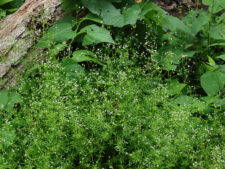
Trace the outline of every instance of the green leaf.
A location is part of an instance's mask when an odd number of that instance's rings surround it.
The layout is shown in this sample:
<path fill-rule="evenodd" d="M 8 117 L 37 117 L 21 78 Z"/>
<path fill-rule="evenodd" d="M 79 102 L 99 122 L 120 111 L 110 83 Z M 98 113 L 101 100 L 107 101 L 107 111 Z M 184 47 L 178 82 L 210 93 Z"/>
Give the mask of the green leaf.
<path fill-rule="evenodd" d="M 13 92 L 10 92 L 9 95 L 9 99 L 6 109 L 7 112 L 9 112 L 13 110 L 15 104 L 17 103 L 21 103 L 22 101 L 21 95 L 17 93 Z"/>
<path fill-rule="evenodd" d="M 209 19 L 208 15 L 205 15 L 207 14 L 203 11 L 200 11 L 199 16 L 193 20 L 193 22 L 191 28 L 192 35 L 195 36 L 202 28 L 202 27 L 208 23 Z"/>
<path fill-rule="evenodd" d="M 9 99 L 7 90 L 3 89 L 4 90 L 0 91 L 0 110 L 4 110 L 5 106 L 6 107 L 9 100 L 7 99 Z"/>
<path fill-rule="evenodd" d="M 219 40 L 225 40 L 225 25 L 223 25 L 219 24 L 221 25 L 212 26 L 210 30 L 209 31 L 209 36 L 214 39 Z"/>
<path fill-rule="evenodd" d="M 164 28 L 167 29 L 172 30 L 170 31 L 175 31 L 177 30 L 182 31 L 186 33 L 191 34 L 191 30 L 182 22 L 184 21 L 182 21 L 176 17 L 170 15 L 166 15 L 165 20 L 166 18 L 167 24 L 164 25 Z"/>
<path fill-rule="evenodd" d="M 211 71 L 215 70 L 215 67 L 213 66 L 211 66 L 205 63 L 203 63 L 203 64 L 207 70 Z"/>
<path fill-rule="evenodd" d="M 208 106 L 203 102 L 201 101 L 196 98 L 194 98 L 190 96 L 184 95 L 182 95 L 180 96 L 174 100 L 175 105 L 176 104 L 183 105 L 188 105 L 192 107 L 198 108 L 198 110 L 202 110 L 206 108 Z"/>
<path fill-rule="evenodd" d="M 178 79 L 173 79 L 175 80 L 171 80 L 168 84 L 168 85 L 167 89 L 169 94 L 171 95 L 180 94 L 182 90 L 183 90 L 186 85 L 186 84 L 183 83 L 179 83 Z"/>
<path fill-rule="evenodd" d="M 74 52 L 73 55 L 72 59 L 79 63 L 79 62 L 90 61 L 94 61 L 92 62 L 96 63 L 100 65 L 104 65 L 103 64 L 99 62 L 95 57 L 94 59 L 95 55 L 93 52 L 86 50 L 78 50 Z"/>
<path fill-rule="evenodd" d="M 89 13 L 84 17 L 81 19 L 88 20 L 98 23 L 103 24 L 103 20 L 99 17 L 98 16 L 91 13 Z"/>
<path fill-rule="evenodd" d="M 57 55 L 67 47 L 67 44 L 62 43 L 60 44 L 54 45 L 52 49 L 49 50 L 49 54 L 53 56 L 56 56 Z"/>
<path fill-rule="evenodd" d="M 202 27 L 207 24 L 209 20 L 209 16 L 208 16 L 207 12 L 206 12 L 202 10 L 198 11 L 198 14 L 196 11 L 190 10 L 192 11 L 189 11 L 188 15 L 183 18 L 182 19 L 183 23 L 188 26 L 191 30 L 192 37 L 193 36 L 195 36 L 200 30 L 201 32 Z"/>
<path fill-rule="evenodd" d="M 0 93 L 0 110 L 4 110 L 8 112 L 11 111 L 12 111 L 13 108 L 16 103 L 18 103 L 22 102 L 22 98 L 21 97 L 18 93 L 12 92 L 8 92 L 7 90 L 3 89 Z"/>
<path fill-rule="evenodd" d="M 64 59 L 61 65 L 62 65 L 63 68 L 64 66 L 64 71 L 69 74 L 71 75 L 75 75 L 80 73 L 84 73 L 84 69 L 75 61 L 73 59 L 67 58 L 65 59 Z"/>
<path fill-rule="evenodd" d="M 225 46 L 225 43 L 214 43 L 210 45 L 208 45 L 209 47 L 216 46 Z"/>
<path fill-rule="evenodd" d="M 63 2 L 61 6 L 62 6 L 62 8 L 66 13 L 70 13 L 76 9 L 76 5 L 80 3 L 80 1 L 78 0 L 61 0 L 59 1 Z"/>
<path fill-rule="evenodd" d="M 212 65 L 210 66 L 216 65 L 215 61 L 210 57 L 208 56 L 209 65 Z"/>
<path fill-rule="evenodd" d="M 225 74 L 221 72 L 217 71 L 209 71 L 207 72 L 201 76 L 200 81 L 201 81 L 201 85 L 205 92 L 209 95 L 213 95 L 217 94 L 220 90 L 224 88 L 225 82 Z"/>
<path fill-rule="evenodd" d="M 148 14 L 150 12 L 154 11 L 160 13 L 164 13 L 164 12 L 159 6 L 152 2 L 144 2 L 140 4 L 141 11 L 140 16 L 140 18 L 144 19 L 146 14 Z"/>
<path fill-rule="evenodd" d="M 96 25 L 89 25 L 80 30 L 80 32 L 82 32 L 86 33 L 86 34 L 83 39 L 83 44 L 82 42 L 83 46 L 85 46 L 95 44 L 101 43 L 103 42 L 114 43 L 114 42 L 111 36 L 109 31 L 102 27 L 100 27 Z"/>
<path fill-rule="evenodd" d="M 102 11 L 102 10 L 104 7 L 105 5 L 105 9 L 110 9 L 115 8 L 111 3 L 105 0 L 82 0 L 83 5 L 87 8 L 90 9 L 88 10 L 94 14 L 99 15 L 100 15 Z"/>
<path fill-rule="evenodd" d="M 123 12 L 124 21 L 124 25 L 129 25 L 127 24 L 134 25 L 139 18 L 140 12 L 141 14 L 141 9 L 139 5 L 137 4 L 135 5 L 134 5 L 131 7 L 127 9 Z"/>
<path fill-rule="evenodd" d="M 1 0 L 0 2 L 0 6 L 4 5 L 10 2 L 15 1 L 13 0 Z"/>
<path fill-rule="evenodd" d="M 225 9 L 225 1 L 223 0 L 204 0 L 201 2 L 205 5 L 209 6 L 209 11 L 213 13 L 216 13 L 224 9 Z"/>
<path fill-rule="evenodd" d="M 223 55 L 222 55 L 215 57 L 221 59 L 225 61 L 225 54 Z"/>
<path fill-rule="evenodd" d="M 72 29 L 72 24 L 76 19 L 72 17 L 66 17 L 56 23 L 55 25 L 50 28 L 49 29 L 47 33 L 39 40 L 36 46 L 36 48 L 48 48 L 52 45 L 50 44 L 54 42 L 58 43 L 69 40 L 69 39 L 73 39 L 76 35 L 74 31 Z"/>
<path fill-rule="evenodd" d="M 139 18 L 141 13 L 141 9 L 138 3 L 128 8 L 126 8 L 122 13 L 121 10 L 116 8 L 112 3 L 106 0 L 91 0 L 93 1 L 86 0 L 82 0 L 83 3 L 85 7 L 87 7 L 92 13 L 102 17 L 105 25 L 111 25 L 117 27 L 122 27 L 129 24 L 134 25 L 136 22 Z"/>

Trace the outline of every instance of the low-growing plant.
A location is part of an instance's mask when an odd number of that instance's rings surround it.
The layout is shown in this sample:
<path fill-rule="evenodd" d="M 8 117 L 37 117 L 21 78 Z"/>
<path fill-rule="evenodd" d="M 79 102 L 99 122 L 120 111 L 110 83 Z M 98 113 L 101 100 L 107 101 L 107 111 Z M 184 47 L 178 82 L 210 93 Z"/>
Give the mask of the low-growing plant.
<path fill-rule="evenodd" d="M 82 0 L 78 1 L 68 0 L 62 0 L 62 7 L 66 13 L 74 12 L 74 16 L 68 16 L 59 21 L 48 30 L 37 43 L 36 48 L 47 48 L 48 57 L 41 63 L 37 63 L 25 73 L 24 78 L 20 80 L 20 85 L 11 92 L 4 90 L 0 91 L 0 168 L 220 168 L 224 168 L 225 161 L 224 110 L 225 102 L 223 98 L 225 81 L 223 48 L 224 42 L 223 29 L 224 25 L 223 2 L 202 0 L 204 4 L 210 6 L 208 11 L 198 10 L 189 12 L 186 17 L 179 19 L 167 14 L 152 2 L 142 2 L 130 0 Z M 85 7 L 90 11 L 84 16 L 80 16 Z"/>
<path fill-rule="evenodd" d="M 19 87 L 18 92 L 23 96 L 23 105 L 2 123 L 1 142 L 0 153 L 1 151 L 0 164 L 1 168 L 164 168 L 213 167 L 222 168 L 224 164 L 224 127 L 223 112 L 219 109 L 209 110 L 201 109 L 181 100 L 172 100 L 166 86 L 162 84 L 162 79 L 153 76 L 134 63 L 128 67 L 127 63 L 132 62 L 129 58 L 115 56 L 106 58 L 107 63 L 101 70 L 95 69 L 88 72 L 67 71 L 63 64 L 54 59 L 48 61 L 39 66 L 39 76 L 35 75 L 31 76 Z M 197 98 L 194 102 L 200 102 Z"/>

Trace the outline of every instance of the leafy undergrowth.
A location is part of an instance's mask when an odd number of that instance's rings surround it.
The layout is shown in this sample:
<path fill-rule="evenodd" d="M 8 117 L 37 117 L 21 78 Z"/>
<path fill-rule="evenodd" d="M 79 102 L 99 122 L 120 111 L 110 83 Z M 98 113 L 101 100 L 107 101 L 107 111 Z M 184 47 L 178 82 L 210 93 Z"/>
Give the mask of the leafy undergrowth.
<path fill-rule="evenodd" d="M 126 57 L 112 58 L 105 58 L 107 64 L 101 69 L 94 69 L 88 72 L 79 71 L 75 74 L 68 73 L 61 63 L 54 59 L 50 59 L 43 64 L 39 66 L 39 71 L 22 83 L 17 90 L 23 97 L 23 103 L 18 109 L 2 115 L 1 121 L 0 160 L 0 168 L 174 168 L 200 167 L 207 168 L 224 168 L 224 155 L 225 151 L 224 138 L 225 133 L 223 112 L 218 109 L 204 111 L 188 105 L 178 106 L 168 92 L 168 87 L 163 84 L 161 78 L 152 76 L 154 69 L 148 68 L 142 69 Z"/>
<path fill-rule="evenodd" d="M 223 1 L 202 1 L 209 7 L 208 11 L 198 10 L 189 12 L 187 16 L 179 19 L 167 14 L 153 3 L 129 0 L 125 1 L 119 0 L 92 0 L 91 4 L 89 0 L 76 1 L 68 0 L 62 0 L 65 12 L 78 11 L 87 8 L 91 12 L 83 17 L 65 17 L 47 30 L 34 48 L 45 48 L 49 56 L 43 56 L 43 63 L 35 65 L 25 73 L 24 78 L 20 79 L 20 85 L 9 92 L 4 89 L 0 93 L 0 168 L 124 168 L 215 168 L 222 169 L 225 165 L 225 123 L 224 108 L 225 104 L 224 93 L 225 95 L 224 34 L 225 16 L 222 11 Z"/>

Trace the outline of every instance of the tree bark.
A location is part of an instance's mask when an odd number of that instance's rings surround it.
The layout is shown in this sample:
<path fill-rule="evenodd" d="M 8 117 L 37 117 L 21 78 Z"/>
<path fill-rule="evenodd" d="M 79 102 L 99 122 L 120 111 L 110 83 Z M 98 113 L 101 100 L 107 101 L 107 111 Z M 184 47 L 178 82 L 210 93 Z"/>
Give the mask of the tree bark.
<path fill-rule="evenodd" d="M 57 0 L 26 0 L 26 1 L 17 12 L 8 16 L 0 22 L 0 90 L 6 78 L 11 71 L 16 71 L 11 68 L 16 67 L 22 62 L 23 58 L 27 55 L 30 48 L 34 45 L 38 38 L 40 38 L 42 30 L 47 27 L 53 24 L 62 17 L 65 16 L 60 7 L 61 3 Z"/>

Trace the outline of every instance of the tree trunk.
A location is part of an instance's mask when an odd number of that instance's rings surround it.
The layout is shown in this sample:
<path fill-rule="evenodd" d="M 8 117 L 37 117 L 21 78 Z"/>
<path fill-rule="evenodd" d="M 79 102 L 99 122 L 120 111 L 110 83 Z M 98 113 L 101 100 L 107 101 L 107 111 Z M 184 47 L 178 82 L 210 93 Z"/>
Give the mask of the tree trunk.
<path fill-rule="evenodd" d="M 11 67 L 21 67 L 19 66 L 23 59 L 28 53 L 30 48 L 34 45 L 36 41 L 41 35 L 41 33 L 44 28 L 54 24 L 54 22 L 60 19 L 64 15 L 60 7 L 61 3 L 57 0 L 26 0 L 26 1 L 17 12 L 8 16 L 0 22 L 0 90 L 6 80 L 4 79 L 9 78 L 10 72 L 16 71 Z"/>

